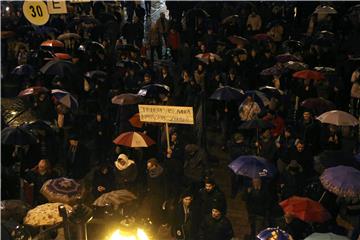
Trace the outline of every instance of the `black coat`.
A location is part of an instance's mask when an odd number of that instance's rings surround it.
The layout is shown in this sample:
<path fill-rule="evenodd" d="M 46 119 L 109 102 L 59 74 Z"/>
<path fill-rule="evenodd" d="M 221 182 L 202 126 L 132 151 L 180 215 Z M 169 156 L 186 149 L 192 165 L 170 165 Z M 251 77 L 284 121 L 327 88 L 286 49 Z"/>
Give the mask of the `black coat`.
<path fill-rule="evenodd" d="M 135 187 L 135 182 L 137 178 L 138 173 L 137 168 L 135 164 L 131 164 L 130 166 L 123 170 L 117 170 L 119 169 L 115 168 L 115 185 L 116 189 L 126 189 L 130 191 L 133 191 Z"/>
<path fill-rule="evenodd" d="M 114 186 L 115 180 L 114 173 L 109 169 L 108 173 L 106 174 L 101 173 L 100 170 L 98 170 L 94 173 L 92 185 L 92 192 L 95 198 L 98 198 L 101 194 L 112 191 L 114 190 Z M 97 188 L 100 186 L 102 186 L 106 189 L 105 190 L 104 192 L 99 192 Z"/>
<path fill-rule="evenodd" d="M 84 177 L 88 172 L 90 167 L 89 152 L 87 148 L 83 145 L 79 143 L 75 152 L 72 152 L 69 147 L 68 150 L 66 154 L 66 170 L 68 177 L 76 179 L 80 179 Z"/>
<path fill-rule="evenodd" d="M 234 235 L 232 225 L 230 221 L 224 216 L 222 216 L 219 220 L 215 220 L 210 214 L 206 216 L 204 220 L 200 226 L 198 239 L 201 240 L 228 240 L 232 239 Z"/>
<path fill-rule="evenodd" d="M 24 178 L 27 182 L 31 184 L 32 182 L 34 185 L 34 204 L 37 205 L 42 204 L 47 202 L 47 200 L 42 195 L 40 192 L 40 190 L 45 182 L 50 179 L 53 179 L 57 177 L 57 176 L 54 172 L 46 173 L 43 175 L 39 174 L 37 170 L 32 170 L 25 173 Z"/>
<path fill-rule="evenodd" d="M 226 207 L 227 209 L 226 199 L 224 194 L 220 189 L 215 186 L 215 187 L 211 192 L 207 192 L 204 188 L 200 189 L 199 194 L 198 204 L 200 212 L 201 217 L 205 216 L 208 214 L 210 214 L 214 205 L 221 206 L 223 209 L 222 213 L 226 214 Z"/>
<path fill-rule="evenodd" d="M 245 195 L 244 196 L 248 213 L 250 215 L 266 216 L 268 210 L 270 205 L 269 202 L 269 193 L 268 189 L 264 186 L 262 186 L 260 190 L 256 190 L 252 187 L 250 191 L 246 191 Z"/>
<path fill-rule="evenodd" d="M 189 211 L 188 215 L 185 220 L 185 211 L 182 203 L 179 203 L 176 207 L 173 214 L 172 218 L 172 223 L 171 230 L 172 236 L 176 237 L 176 239 L 195 240 L 196 238 L 195 234 L 196 234 L 197 221 L 195 212 L 194 211 L 192 206 L 189 207 Z"/>

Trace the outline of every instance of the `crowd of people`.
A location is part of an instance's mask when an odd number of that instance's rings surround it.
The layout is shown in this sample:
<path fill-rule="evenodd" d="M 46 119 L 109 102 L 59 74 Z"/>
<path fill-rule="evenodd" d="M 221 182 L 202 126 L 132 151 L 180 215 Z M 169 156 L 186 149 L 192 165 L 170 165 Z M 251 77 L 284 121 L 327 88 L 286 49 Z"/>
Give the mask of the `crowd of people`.
<path fill-rule="evenodd" d="M 348 112 L 358 118 L 360 113 L 360 63 L 359 58 L 360 8 L 351 2 L 332 2 L 323 6 L 337 11 L 321 12 L 316 2 L 194 2 L 166 1 L 167 12 L 161 12 L 157 20 L 151 17 L 151 8 L 156 2 L 147 1 L 143 4 L 135 1 L 114 2 L 99 1 L 92 3 L 67 3 L 68 14 L 52 15 L 46 26 L 34 27 L 22 15 L 20 2 L 1 2 L 10 8 L 2 8 L 2 37 L 1 46 L 2 98 L 17 98 L 37 118 L 31 127 L 37 139 L 37 143 L 20 145 L 2 144 L 2 199 L 28 198 L 17 189 L 33 182 L 32 206 L 48 202 L 39 190 L 47 180 L 59 177 L 72 178 L 87 186 L 87 197 L 92 200 L 113 190 L 126 189 L 138 196 L 137 205 L 146 202 L 149 207 L 149 215 L 159 239 L 174 239 L 229 240 L 235 237 L 233 227 L 226 215 L 228 210 L 225 194 L 220 188 L 214 173 L 224 160 L 227 164 L 241 156 L 254 155 L 262 157 L 277 169 L 275 176 L 250 178 L 228 171 L 231 184 L 230 198 L 235 198 L 239 193 L 245 202 L 250 228 L 248 239 L 256 239 L 256 235 L 267 227 L 281 227 L 296 240 L 305 238 L 313 232 L 331 232 L 357 239 L 360 225 L 359 199 L 342 198 L 324 190 L 318 178 L 328 166 L 323 162 L 337 160 L 338 165 L 360 166 L 353 158 L 358 152 L 358 127 L 324 124 L 315 118 L 328 110 L 336 109 Z M 137 103 L 193 107 L 195 125 L 170 125 L 170 147 L 166 143 L 166 132 L 163 124 L 145 123 L 136 126 L 130 121 L 138 112 Z M 321 224 L 309 223 L 285 214 L 278 203 L 292 196 L 305 196 L 320 202 L 330 213 L 333 218 Z M 157 143 L 146 148 L 134 148 L 112 143 L 119 134 L 132 131 L 143 132 Z M 229 96 L 213 99 L 212 94 L 220 88 L 239 89 L 243 96 L 236 98 Z M 56 89 L 67 92 L 71 104 L 66 105 L 50 91 Z M 119 104 L 111 100 L 122 94 L 138 94 L 136 101 L 125 99 Z M 2 129 L 9 127 L 21 127 L 26 121 L 14 126 L 15 119 L 2 117 Z M 300 70 L 314 70 L 323 76 L 293 77 Z M 214 147 L 227 154 L 228 159 L 215 159 L 211 154 Z M 21 91 L 35 87 L 44 87 L 41 91 L 18 95 Z M 215 133 L 216 141 L 207 141 L 209 132 Z M 47 71 L 52 63 L 58 64 L 56 72 Z M 159 227 L 169 226 L 169 233 L 158 232 Z M 315 99 L 314 104 L 306 105 L 303 101 Z M 254 127 L 245 125 L 250 122 L 260 124 Z M 52 44 L 41 44 L 49 39 Z"/>

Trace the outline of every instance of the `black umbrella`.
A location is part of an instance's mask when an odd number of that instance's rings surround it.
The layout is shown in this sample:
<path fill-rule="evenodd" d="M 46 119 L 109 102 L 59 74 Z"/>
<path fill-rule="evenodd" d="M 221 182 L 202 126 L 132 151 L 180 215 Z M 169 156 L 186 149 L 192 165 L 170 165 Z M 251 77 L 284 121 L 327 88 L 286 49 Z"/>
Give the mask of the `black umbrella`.
<path fill-rule="evenodd" d="M 20 127 L 14 127 L 16 128 L 9 127 L 5 127 L 1 132 L 1 140 L 2 144 L 22 145 L 35 144 L 37 143 L 37 140 L 31 133 L 24 129 Z"/>
<path fill-rule="evenodd" d="M 231 49 L 226 52 L 225 55 L 230 56 L 244 55 L 248 53 L 247 52 L 246 49 L 240 48 L 233 48 L 235 49 Z"/>
<path fill-rule="evenodd" d="M 259 90 L 262 92 L 269 98 L 273 97 L 280 98 L 286 94 L 281 90 L 271 86 L 264 86 L 259 88 Z"/>
<path fill-rule="evenodd" d="M 301 106 L 307 109 L 312 109 L 316 116 L 318 116 L 328 111 L 335 110 L 336 108 L 336 106 L 330 101 L 323 98 L 309 98 L 301 102 Z"/>
<path fill-rule="evenodd" d="M 0 202 L 1 208 L 1 216 L 2 220 L 7 220 L 12 219 L 18 222 L 22 222 L 27 213 L 31 208 L 32 207 L 28 204 L 20 200 L 4 200 Z"/>
<path fill-rule="evenodd" d="M 185 17 L 188 19 L 188 18 L 201 17 L 205 18 L 210 16 L 206 11 L 200 8 L 193 8 L 189 10 L 185 13 Z"/>
<path fill-rule="evenodd" d="M 103 71 L 98 70 L 94 70 L 94 71 L 87 72 L 85 73 L 85 77 L 92 80 L 101 82 L 105 82 L 107 77 L 107 73 Z"/>
<path fill-rule="evenodd" d="M 120 61 L 116 63 L 116 67 L 131 69 L 140 70 L 143 68 L 141 64 L 135 61 Z"/>
<path fill-rule="evenodd" d="M 16 67 L 12 70 L 11 74 L 19 76 L 32 76 L 35 72 L 35 70 L 31 65 L 27 64 L 23 64 L 25 65 L 20 65 Z"/>
<path fill-rule="evenodd" d="M 78 73 L 75 66 L 72 62 L 68 61 L 60 60 L 52 60 L 45 64 L 39 71 L 46 75 L 56 75 L 60 77 L 72 77 L 77 75 Z"/>
<path fill-rule="evenodd" d="M 158 98 L 160 94 L 167 95 L 171 94 L 170 93 L 170 87 L 166 85 L 158 84 L 150 84 L 143 87 L 139 90 L 138 95 L 148 98 Z"/>
<path fill-rule="evenodd" d="M 242 98 L 244 95 L 244 94 L 243 90 L 234 88 L 229 86 L 225 86 L 217 89 L 215 91 L 210 97 L 210 99 L 224 101 L 238 100 Z"/>
<path fill-rule="evenodd" d="M 225 25 L 228 24 L 234 24 L 239 20 L 239 16 L 237 15 L 233 15 L 229 16 L 223 19 L 221 23 Z"/>
<path fill-rule="evenodd" d="M 283 42 L 282 46 L 285 50 L 291 52 L 289 53 L 297 52 L 302 50 L 304 45 L 303 44 L 302 42 L 294 40 L 287 40 Z"/>
<path fill-rule="evenodd" d="M 51 135 L 55 133 L 51 126 L 50 127 L 50 123 L 44 121 L 38 120 L 39 121 L 34 121 L 30 123 L 23 125 L 22 128 L 29 132 L 34 133 L 35 136 L 41 135 L 43 136 L 47 135 Z"/>

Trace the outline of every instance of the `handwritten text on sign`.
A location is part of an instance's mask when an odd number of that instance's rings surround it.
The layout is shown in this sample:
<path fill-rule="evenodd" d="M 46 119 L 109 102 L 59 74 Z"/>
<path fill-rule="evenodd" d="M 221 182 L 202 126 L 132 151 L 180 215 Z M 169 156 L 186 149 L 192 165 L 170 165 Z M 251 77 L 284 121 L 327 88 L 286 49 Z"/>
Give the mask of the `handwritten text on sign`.
<path fill-rule="evenodd" d="M 188 124 L 194 124 L 193 109 L 192 107 L 171 106 L 151 105 L 138 105 L 140 117 L 140 122 L 150 122 L 165 123 Z"/>

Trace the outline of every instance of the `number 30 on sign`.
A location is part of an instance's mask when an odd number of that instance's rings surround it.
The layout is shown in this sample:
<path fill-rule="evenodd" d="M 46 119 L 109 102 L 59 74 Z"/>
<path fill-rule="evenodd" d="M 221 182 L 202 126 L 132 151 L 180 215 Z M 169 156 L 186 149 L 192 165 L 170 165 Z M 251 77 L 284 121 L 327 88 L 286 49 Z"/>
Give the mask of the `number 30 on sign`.
<path fill-rule="evenodd" d="M 28 21 L 35 25 L 43 25 L 47 23 L 49 19 L 49 15 L 48 11 L 47 6 L 43 1 L 30 0 L 26 0 L 23 5 L 23 11 L 24 15 Z"/>

